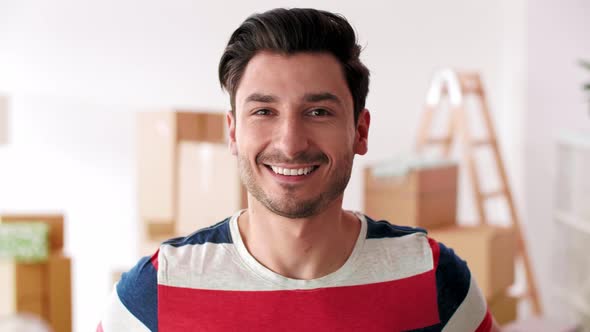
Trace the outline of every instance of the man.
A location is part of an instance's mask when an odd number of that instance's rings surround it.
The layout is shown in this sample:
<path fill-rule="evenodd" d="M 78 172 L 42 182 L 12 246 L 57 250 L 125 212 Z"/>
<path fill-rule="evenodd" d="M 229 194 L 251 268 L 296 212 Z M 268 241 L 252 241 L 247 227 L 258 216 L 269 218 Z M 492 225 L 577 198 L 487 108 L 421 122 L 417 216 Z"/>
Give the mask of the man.
<path fill-rule="evenodd" d="M 360 50 L 354 31 L 344 18 L 327 12 L 309 9 L 277 9 L 249 17 L 232 35 L 220 62 L 219 75 L 222 86 L 229 92 L 232 110 L 227 114 L 230 152 L 237 157 L 241 178 L 248 191 L 248 209 L 216 224 L 187 236 L 165 242 L 151 258 L 144 258 L 117 283 L 111 304 L 98 330 L 108 331 L 355 331 L 492 331 L 494 323 L 465 263 L 449 249 L 426 236 L 423 230 L 397 226 L 342 209 L 343 193 L 350 177 L 354 154 L 366 154 L 370 115 L 365 105 L 370 73 L 359 59 Z"/>

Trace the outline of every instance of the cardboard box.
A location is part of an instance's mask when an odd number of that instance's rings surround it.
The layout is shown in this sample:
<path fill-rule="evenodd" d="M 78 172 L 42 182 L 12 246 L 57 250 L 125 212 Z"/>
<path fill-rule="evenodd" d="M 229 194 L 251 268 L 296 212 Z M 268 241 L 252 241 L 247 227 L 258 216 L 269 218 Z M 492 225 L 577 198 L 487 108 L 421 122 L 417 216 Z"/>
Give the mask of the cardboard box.
<path fill-rule="evenodd" d="M 199 113 L 188 111 L 179 111 L 174 113 L 176 117 L 177 131 L 176 142 L 199 142 L 223 144 L 226 142 L 225 123 L 225 114 L 219 113 Z"/>
<path fill-rule="evenodd" d="M 514 229 L 487 225 L 479 226 L 455 226 L 442 229 L 430 230 L 428 236 L 455 250 L 456 254 L 465 261 L 487 300 L 491 299 L 514 283 L 514 263 L 516 251 L 516 238 Z"/>
<path fill-rule="evenodd" d="M 21 314 L 25 314 L 24 313 L 33 315 L 45 322 L 47 315 L 47 309 L 46 302 L 43 297 L 38 298 L 36 297 L 34 298 L 20 298 L 17 303 L 16 313 L 17 312 Z"/>
<path fill-rule="evenodd" d="M 488 301 L 488 307 L 492 315 L 500 326 L 512 322 L 517 319 L 517 310 L 518 298 L 511 296 L 504 292 L 500 292 Z"/>
<path fill-rule="evenodd" d="M 364 205 L 366 214 L 373 218 L 384 219 L 394 224 L 430 229 L 455 224 L 457 207 L 457 184 L 458 166 L 453 164 L 436 167 L 429 167 L 410 169 L 408 173 L 402 176 L 383 176 L 376 174 L 372 168 L 366 168 L 365 173 L 365 200 Z"/>
<path fill-rule="evenodd" d="M 10 261 L 0 261 L 0 289 L 3 293 L 0 297 L 0 316 L 18 313 L 28 313 L 36 315 L 40 318 L 49 323 L 54 331 L 72 332 L 71 309 L 71 264 L 70 259 L 59 254 L 51 255 L 45 263 L 18 263 Z"/>
<path fill-rule="evenodd" d="M 180 142 L 179 147 L 179 157 L 178 172 L 179 176 L 178 207 L 178 217 L 176 227 L 176 234 L 183 236 L 216 223 L 222 220 L 241 208 L 245 208 L 246 203 L 243 199 L 243 187 L 240 181 L 236 158 L 232 155 L 225 144 L 217 144 L 186 142 Z"/>
<path fill-rule="evenodd" d="M 4 223 L 23 222 L 41 222 L 46 223 L 49 227 L 49 247 L 51 252 L 58 252 L 63 249 L 64 241 L 64 218 L 63 214 L 38 214 L 4 213 L 0 215 L 0 222 Z"/>
<path fill-rule="evenodd" d="M 176 116 L 173 112 L 150 112 L 139 114 L 137 131 L 138 135 L 138 154 L 137 158 L 138 174 L 139 216 L 151 223 L 172 223 L 175 217 L 174 204 L 175 172 L 174 174 L 176 155 L 176 139 L 177 135 Z"/>
<path fill-rule="evenodd" d="M 45 263 L 20 263 L 3 259 L 0 263 L 0 288 L 2 295 L 0 298 L 0 316 L 26 311 L 41 317 L 45 314 L 42 302 L 47 290 L 45 283 Z"/>
<path fill-rule="evenodd" d="M 45 272 L 47 285 L 47 314 L 45 317 L 54 331 L 72 332 L 72 294 L 71 271 L 71 262 L 70 258 L 59 255 L 52 255 L 45 266 Z"/>
<path fill-rule="evenodd" d="M 178 173 L 178 143 L 183 142 L 201 142 L 220 143 L 225 142 L 225 115 L 218 113 L 170 112 L 143 112 L 138 114 L 137 142 L 138 146 L 138 198 L 140 219 L 146 224 L 146 230 L 149 238 L 172 236 L 175 228 L 174 224 L 177 217 L 177 211 Z"/>

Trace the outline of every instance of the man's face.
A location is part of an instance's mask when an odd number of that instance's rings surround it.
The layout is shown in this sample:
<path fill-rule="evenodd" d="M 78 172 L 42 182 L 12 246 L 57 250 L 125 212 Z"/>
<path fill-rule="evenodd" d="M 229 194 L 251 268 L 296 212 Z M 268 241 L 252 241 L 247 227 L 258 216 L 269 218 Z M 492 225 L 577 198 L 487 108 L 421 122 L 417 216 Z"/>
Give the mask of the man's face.
<path fill-rule="evenodd" d="M 269 210 L 281 216 L 292 218 L 303 218 L 315 215 L 342 198 L 350 176 L 354 154 L 364 154 L 367 150 L 367 137 L 370 118 L 368 111 L 364 110 L 355 126 L 353 112 L 353 101 L 339 62 L 332 55 L 321 53 L 301 53 L 286 55 L 268 52 L 260 52 L 251 59 L 245 70 L 235 96 L 236 114 L 228 113 L 228 123 L 230 131 L 230 148 L 233 154 L 237 155 L 241 178 L 248 191 Z"/>

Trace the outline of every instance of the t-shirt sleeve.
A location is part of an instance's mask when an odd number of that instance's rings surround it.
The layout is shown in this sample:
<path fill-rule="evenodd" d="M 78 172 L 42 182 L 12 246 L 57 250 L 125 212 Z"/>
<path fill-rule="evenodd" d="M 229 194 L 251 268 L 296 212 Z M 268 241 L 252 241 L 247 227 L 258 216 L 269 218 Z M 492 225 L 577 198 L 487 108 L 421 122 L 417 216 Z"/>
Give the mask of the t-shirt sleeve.
<path fill-rule="evenodd" d="M 120 281 L 116 284 L 112 292 L 102 319 L 97 328 L 97 332 L 126 331 L 157 331 L 157 287 L 158 251 L 152 256 L 143 257 L 130 271 L 123 274 Z"/>
<path fill-rule="evenodd" d="M 429 238 L 429 240 L 433 253 L 436 272 L 436 280 L 441 332 L 466 331 L 486 332 L 491 331 L 492 325 L 492 317 L 487 307 L 485 299 L 471 274 L 466 262 L 456 255 L 454 251 L 443 244 Z"/>

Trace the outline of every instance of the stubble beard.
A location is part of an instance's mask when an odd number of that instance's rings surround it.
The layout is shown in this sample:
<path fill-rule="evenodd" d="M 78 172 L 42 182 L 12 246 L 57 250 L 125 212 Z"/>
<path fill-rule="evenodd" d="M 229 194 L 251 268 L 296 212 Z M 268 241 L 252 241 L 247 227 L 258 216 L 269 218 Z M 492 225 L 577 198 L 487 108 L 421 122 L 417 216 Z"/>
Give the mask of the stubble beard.
<path fill-rule="evenodd" d="M 314 197 L 307 199 L 296 199 L 297 186 L 293 185 L 283 184 L 282 186 L 285 192 L 279 196 L 273 197 L 264 191 L 256 180 L 254 172 L 248 159 L 244 156 L 238 154 L 238 165 L 241 181 L 251 195 L 270 211 L 280 216 L 292 219 L 296 219 L 307 218 L 319 214 L 327 208 L 329 204 L 342 195 L 349 181 L 352 169 L 353 153 L 348 153 L 342 160 L 343 162 L 340 168 L 336 169 L 329 180 L 325 189 Z M 258 165 L 262 165 L 260 158 L 257 158 Z"/>

